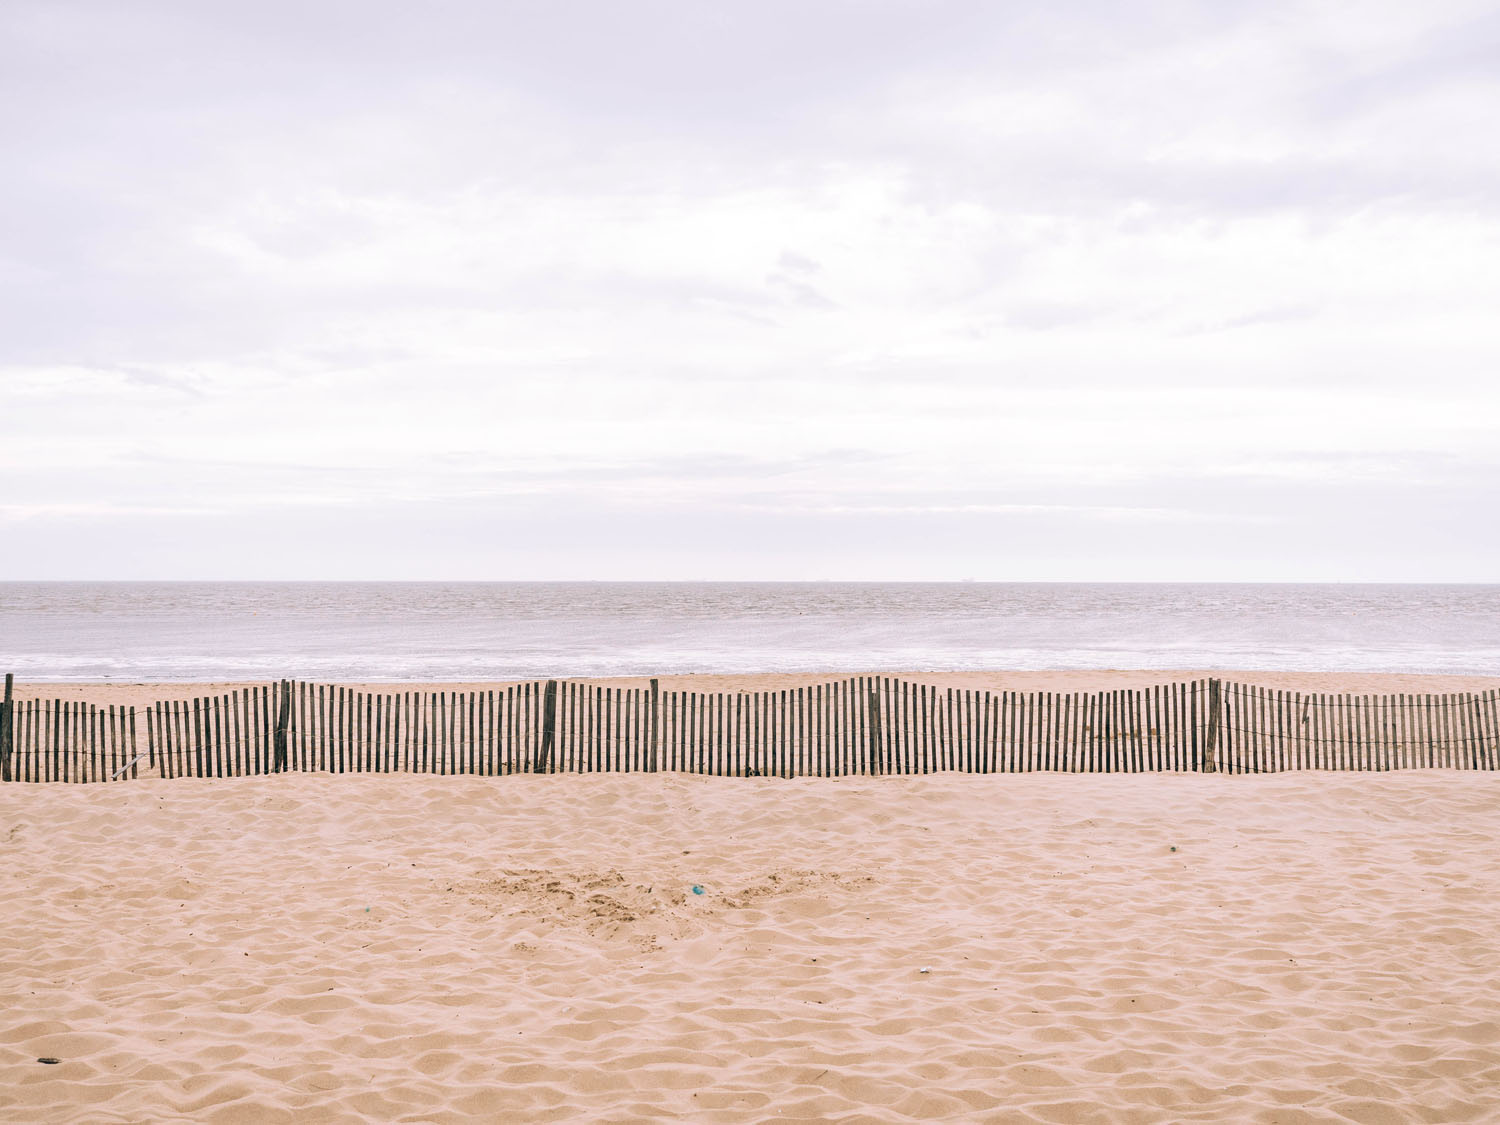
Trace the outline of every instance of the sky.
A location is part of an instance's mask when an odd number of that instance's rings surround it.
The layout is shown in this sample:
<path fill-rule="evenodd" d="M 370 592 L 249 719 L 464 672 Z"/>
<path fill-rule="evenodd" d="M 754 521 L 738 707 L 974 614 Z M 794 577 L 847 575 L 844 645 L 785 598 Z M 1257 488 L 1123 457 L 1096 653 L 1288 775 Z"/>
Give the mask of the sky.
<path fill-rule="evenodd" d="M 1000 3 L 993 0 L 185 3 L 5 0 L 0 18 L 0 579 L 751 579 L 1381 581 L 1500 581 L 1500 145 L 1500 7 L 1487 2 Z"/>

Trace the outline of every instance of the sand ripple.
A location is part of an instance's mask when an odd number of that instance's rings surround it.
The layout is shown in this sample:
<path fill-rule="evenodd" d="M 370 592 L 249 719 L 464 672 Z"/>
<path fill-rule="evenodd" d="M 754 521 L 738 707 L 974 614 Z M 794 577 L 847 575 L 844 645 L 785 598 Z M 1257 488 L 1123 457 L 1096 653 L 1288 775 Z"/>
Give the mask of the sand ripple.
<path fill-rule="evenodd" d="M 849 1119 L 1050 1122 L 1493 1122 L 1500 1048 L 1500 777 L 1423 772 L 1400 775 L 931 777 L 830 782 L 645 776 L 468 778 L 313 776 L 0 789 L 4 925 L 0 929 L 0 1119 L 36 1121 L 265 1121 L 626 1120 L 663 1115 L 704 1122 Z"/>

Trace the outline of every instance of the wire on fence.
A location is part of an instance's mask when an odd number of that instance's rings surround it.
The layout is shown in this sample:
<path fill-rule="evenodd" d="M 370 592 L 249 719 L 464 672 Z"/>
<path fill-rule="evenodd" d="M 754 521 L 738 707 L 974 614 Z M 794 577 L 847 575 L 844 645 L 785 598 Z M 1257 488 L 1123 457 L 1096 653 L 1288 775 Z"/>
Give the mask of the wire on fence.
<path fill-rule="evenodd" d="M 185 700 L 162 700 L 140 709 L 62 700 L 10 700 L 0 714 L 0 766 L 4 780 L 85 783 L 150 777 L 236 777 L 278 772 L 479 774 L 674 771 L 733 776 L 836 776 L 965 772 L 1181 772 L 1268 773 L 1310 769 L 1500 769 L 1500 693 L 1432 695 L 1308 695 L 1210 679 L 1099 692 L 989 691 L 944 688 L 887 677 L 856 677 L 770 691 L 703 692 L 617 687 L 577 681 L 535 681 L 476 691 L 437 690 L 376 692 L 289 680 Z"/>

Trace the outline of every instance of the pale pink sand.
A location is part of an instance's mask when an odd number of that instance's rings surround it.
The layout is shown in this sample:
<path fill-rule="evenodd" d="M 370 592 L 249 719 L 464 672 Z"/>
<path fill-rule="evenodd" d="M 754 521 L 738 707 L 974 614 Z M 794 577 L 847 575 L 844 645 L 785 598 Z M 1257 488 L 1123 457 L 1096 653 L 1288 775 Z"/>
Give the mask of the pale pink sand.
<path fill-rule="evenodd" d="M 1397 774 L 936 776 L 829 781 L 614 775 L 503 778 L 303 775 L 82 786 L 0 786 L 0 1120 L 60 1122 L 217 1121 L 681 1120 L 1495 1122 L 1500 1106 L 1500 775 L 1416 771 Z"/>
<path fill-rule="evenodd" d="M 1337 694 L 1456 693 L 1500 690 L 1500 677 L 1380 673 L 1170 670 L 974 670 L 938 672 L 778 674 L 684 675 L 658 677 L 663 690 L 710 692 L 765 691 L 789 689 L 863 674 L 886 675 L 945 688 L 997 691 L 1089 692 L 1141 688 L 1174 682 L 1186 682 L 1215 676 L 1227 681 L 1295 692 Z M 101 682 L 39 683 L 17 682 L 16 698 L 82 700 L 101 705 L 145 706 L 153 701 L 211 696 L 267 682 L 167 683 Z M 340 680 L 338 684 L 361 691 L 386 692 L 425 690 L 463 691 L 493 689 L 514 682 L 394 683 L 362 683 Z M 624 687 L 643 687 L 650 682 L 648 677 L 594 679 L 587 682 Z"/>

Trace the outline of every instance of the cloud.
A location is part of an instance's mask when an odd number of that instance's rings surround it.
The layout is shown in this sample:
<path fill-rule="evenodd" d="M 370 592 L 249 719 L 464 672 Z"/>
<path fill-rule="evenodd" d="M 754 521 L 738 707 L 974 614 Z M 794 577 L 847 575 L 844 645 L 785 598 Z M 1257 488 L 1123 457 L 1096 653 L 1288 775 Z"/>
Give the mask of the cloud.
<path fill-rule="evenodd" d="M 424 503 L 430 542 L 459 543 L 479 504 L 528 513 L 564 508 L 630 539 L 631 566 L 672 568 L 677 521 L 813 535 L 803 520 L 854 521 L 861 533 L 801 561 L 834 574 L 877 557 L 930 574 L 970 535 L 1004 560 L 992 523 L 1046 522 L 1087 560 L 1100 513 L 1173 513 L 1169 522 L 1215 528 L 1237 513 L 1309 535 L 1295 487 L 1374 526 L 1398 493 L 1434 522 L 1400 573 L 1433 572 L 1469 532 L 1461 501 L 1494 482 L 1497 341 L 1490 295 L 1500 289 L 1500 156 L 1480 143 L 1500 102 L 1495 13 L 1484 3 L 1220 4 L 763 3 L 254 5 L 22 3 L 0 11 L 0 134 L 15 158 L 0 186 L 0 384 L 15 407 L 0 416 L 0 472 L 35 518 L 3 566 L 19 577 L 73 567 L 78 545 L 48 522 L 127 510 L 139 521 L 330 512 L 353 543 Z M 1142 557 L 1212 575 L 1245 572 L 1244 549 L 1210 532 L 1166 542 L 1145 516 L 1121 516 Z M 134 565 L 230 567 L 234 534 L 221 550 L 142 547 Z M 1360 576 L 1373 563 L 1355 542 L 1319 536 L 1323 572 Z M 464 553 L 499 576 L 531 567 L 524 542 Z M 306 567 L 332 576 L 352 556 L 312 536 Z M 1468 574 L 1493 569 L 1493 536 L 1463 547 Z M 882 525 L 902 548 L 870 555 Z M 615 526 L 617 511 L 643 519 L 639 533 Z"/>

